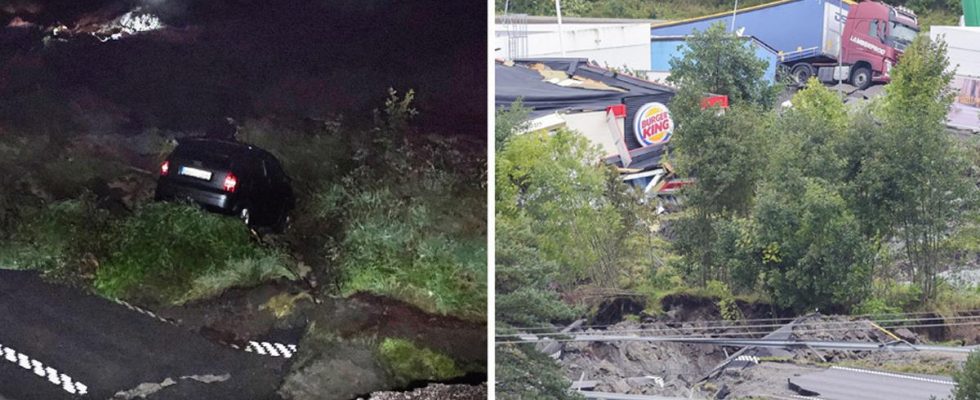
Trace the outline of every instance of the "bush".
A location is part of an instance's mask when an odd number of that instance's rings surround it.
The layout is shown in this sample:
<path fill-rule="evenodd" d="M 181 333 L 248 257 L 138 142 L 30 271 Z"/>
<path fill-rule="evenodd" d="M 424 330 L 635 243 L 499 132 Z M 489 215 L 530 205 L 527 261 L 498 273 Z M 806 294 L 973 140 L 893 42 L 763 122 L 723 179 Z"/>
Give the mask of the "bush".
<path fill-rule="evenodd" d="M 570 390 L 571 382 L 564 376 L 560 367 L 554 360 L 534 349 L 533 345 L 524 344 L 520 345 L 496 345 L 496 352 L 497 378 L 495 382 L 497 398 L 510 400 L 531 399 L 544 399 L 571 400 L 584 399 L 581 395 Z"/>
<path fill-rule="evenodd" d="M 135 299 L 153 303 L 167 303 L 178 302 L 189 294 L 196 280 L 205 276 L 242 277 L 249 281 L 257 275 L 265 275 L 261 272 L 241 274 L 222 272 L 226 269 L 242 269 L 244 260 L 258 260 L 279 256 L 276 251 L 264 249 L 252 240 L 246 226 L 236 219 L 206 212 L 193 204 L 153 203 L 138 209 L 132 217 L 118 221 L 111 229 L 107 243 L 111 251 L 96 275 L 95 286 L 99 292 L 107 296 Z M 198 282 L 197 293 L 214 292 L 217 286 L 204 290 L 208 285 Z"/>
<path fill-rule="evenodd" d="M 954 379 L 957 383 L 957 387 L 954 390 L 954 400 L 980 400 L 980 351 L 972 351 L 961 371 L 953 374 Z"/>
<path fill-rule="evenodd" d="M 417 381 L 445 380 L 460 376 L 463 374 L 452 359 L 444 355 L 425 348 L 418 348 L 412 342 L 403 339 L 387 338 L 379 345 L 380 359 L 385 365 L 388 371 L 399 384 L 406 384 Z"/>
<path fill-rule="evenodd" d="M 50 203 L 42 208 L 23 211 L 10 240 L 0 248 L 0 264 L 7 268 L 40 270 L 50 277 L 71 280 L 77 280 L 93 273 L 98 263 L 98 257 L 105 253 L 101 232 L 105 230 L 109 223 L 108 212 L 97 208 L 90 195 L 83 195 L 80 199 Z"/>
<path fill-rule="evenodd" d="M 429 311 L 483 319 L 486 313 L 486 171 L 485 146 L 479 144 L 480 153 L 468 153 L 466 143 L 418 135 L 411 123 L 417 112 L 411 105 L 415 92 L 409 91 L 401 97 L 391 89 L 383 107 L 375 112 L 374 125 L 363 129 L 343 125 L 341 119 L 305 122 L 288 126 L 270 120 L 250 121 L 243 130 L 242 138 L 274 153 L 281 159 L 288 174 L 293 178 L 297 196 L 296 218 L 287 234 L 292 248 L 312 264 L 317 275 L 343 294 L 366 291 L 394 297 Z"/>
<path fill-rule="evenodd" d="M 375 188 L 353 189 L 347 193 L 347 228 L 343 242 L 342 269 L 348 275 L 343 286 L 345 292 L 368 291 L 388 295 L 414 304 L 430 312 L 453 313 L 465 316 L 485 316 L 486 294 L 486 253 L 485 240 L 481 237 L 454 235 L 438 223 L 444 210 L 435 209 L 432 204 L 422 199 L 396 196 L 390 188 Z M 443 189 L 436 189 L 438 193 L 450 194 Z"/>

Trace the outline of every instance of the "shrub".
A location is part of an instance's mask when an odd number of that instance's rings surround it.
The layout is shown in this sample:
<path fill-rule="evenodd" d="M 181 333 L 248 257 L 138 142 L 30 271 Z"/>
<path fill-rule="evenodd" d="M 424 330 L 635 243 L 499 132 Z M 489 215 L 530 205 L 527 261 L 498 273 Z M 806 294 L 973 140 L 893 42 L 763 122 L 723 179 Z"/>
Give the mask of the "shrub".
<path fill-rule="evenodd" d="M 408 340 L 392 338 L 385 338 L 379 347 L 380 359 L 385 365 L 388 371 L 399 384 L 406 384 L 416 381 L 446 380 L 463 375 L 462 371 L 458 368 L 455 362 L 449 357 L 426 348 L 418 348 Z"/>
<path fill-rule="evenodd" d="M 554 399 L 569 400 L 584 399 L 581 395 L 570 390 L 571 383 L 554 360 L 542 353 L 537 351 L 532 345 L 523 344 L 517 345 L 508 344 L 495 346 L 496 352 L 497 378 L 495 382 L 497 398 L 502 399 Z"/>
<path fill-rule="evenodd" d="M 443 232 L 438 222 L 440 212 L 419 198 L 401 198 L 387 188 L 372 189 L 352 189 L 347 198 L 347 228 L 343 242 L 342 268 L 347 275 L 344 286 L 344 292 L 369 291 L 392 296 L 416 305 L 430 312 L 453 313 L 469 316 L 485 315 L 486 255 L 484 239 L 454 235 L 450 232 Z"/>
<path fill-rule="evenodd" d="M 954 379 L 957 383 L 957 387 L 954 390 L 954 400 L 980 400 L 980 351 L 972 351 L 961 371 L 953 374 Z"/>
<path fill-rule="evenodd" d="M 0 249 L 0 261 L 6 268 L 40 270 L 50 277 L 61 279 L 76 280 L 94 272 L 98 259 L 105 251 L 100 233 L 109 225 L 109 217 L 107 212 L 97 208 L 90 195 L 84 195 L 78 199 L 55 202 L 34 210 L 27 210 L 17 223 L 10 241 Z"/>

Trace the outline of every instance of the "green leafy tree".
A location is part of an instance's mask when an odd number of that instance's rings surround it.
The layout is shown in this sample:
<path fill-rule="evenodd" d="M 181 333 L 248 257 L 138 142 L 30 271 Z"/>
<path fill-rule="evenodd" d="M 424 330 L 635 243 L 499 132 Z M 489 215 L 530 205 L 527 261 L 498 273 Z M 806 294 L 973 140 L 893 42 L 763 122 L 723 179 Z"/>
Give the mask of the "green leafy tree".
<path fill-rule="evenodd" d="M 892 80 L 882 101 L 872 109 L 879 126 L 871 136 L 856 134 L 853 139 L 866 140 L 867 144 L 851 144 L 856 150 L 848 163 L 852 179 L 849 194 L 865 231 L 883 238 L 897 238 L 901 240 L 915 282 L 921 289 L 922 301 L 933 299 L 937 293 L 937 274 L 948 252 L 948 237 L 962 222 L 967 212 L 976 206 L 976 188 L 966 178 L 967 163 L 945 129 L 945 118 L 953 97 L 948 87 L 953 74 L 948 70 L 947 46 L 941 42 L 931 42 L 927 36 L 919 36 L 906 50 L 901 61 L 892 72 Z"/>
<path fill-rule="evenodd" d="M 501 344 L 496 346 L 497 379 L 495 383 L 497 398 L 512 400 L 538 399 L 571 400 L 584 399 L 581 395 L 569 390 L 571 384 L 551 358 L 535 350 L 532 345 Z"/>
<path fill-rule="evenodd" d="M 725 247 L 715 245 L 719 238 L 719 224 L 736 216 L 745 216 L 751 208 L 755 187 L 763 172 L 765 151 L 765 145 L 761 134 L 771 122 L 770 115 L 749 104 L 736 105 L 722 114 L 716 109 L 700 110 L 701 90 L 693 86 L 683 88 L 672 104 L 679 122 L 673 143 L 676 150 L 676 166 L 680 175 L 694 177 L 697 183 L 685 190 L 685 203 L 689 213 L 678 222 L 675 249 L 688 266 L 687 278 L 703 287 L 710 279 L 723 279 L 727 277 L 728 255 L 725 251 L 714 251 Z"/>
<path fill-rule="evenodd" d="M 528 125 L 528 119 L 530 110 L 524 107 L 522 101 L 519 99 L 507 108 L 501 108 L 497 110 L 494 124 L 496 149 L 502 150 L 509 139 L 516 134 L 525 130 Z"/>
<path fill-rule="evenodd" d="M 597 166 L 598 152 L 583 136 L 569 131 L 561 130 L 553 134 L 542 132 L 529 133 L 514 137 L 497 157 L 497 201 L 498 219 L 526 220 L 532 225 L 535 248 L 542 253 L 542 257 L 555 262 L 563 267 L 562 282 L 567 285 L 585 279 L 599 286 L 612 286 L 615 282 L 620 239 L 635 227 L 625 221 L 616 206 L 607 196 L 607 181 L 614 178 L 608 170 Z M 620 190 L 626 190 L 625 185 L 619 184 Z"/>
<path fill-rule="evenodd" d="M 862 234 L 859 224 L 840 191 L 840 182 L 845 165 L 840 153 L 849 118 L 840 97 L 815 80 L 811 80 L 806 88 L 793 97 L 793 107 L 778 118 L 767 135 L 773 143 L 752 213 L 750 234 L 743 238 L 742 247 L 751 257 L 750 270 L 761 273 L 763 283 L 778 305 L 803 311 L 815 308 L 847 308 L 861 301 L 866 296 L 870 272 L 871 250 Z"/>
<path fill-rule="evenodd" d="M 778 305 L 803 311 L 819 308 L 847 308 L 860 302 L 865 296 L 869 271 L 870 255 L 855 218 L 846 207 L 846 203 L 831 183 L 818 178 L 802 178 L 790 184 L 768 183 L 761 188 L 753 218 L 752 247 L 756 262 L 760 264 L 766 287 Z"/>
<path fill-rule="evenodd" d="M 957 382 L 957 386 L 954 390 L 954 400 L 980 400 L 980 351 L 972 351 L 962 369 L 953 375 L 954 380 Z"/>
<path fill-rule="evenodd" d="M 711 93 L 729 96 L 733 103 L 748 102 L 767 108 L 772 106 L 779 89 L 764 79 L 768 63 L 755 55 L 754 44 L 728 31 L 725 24 L 718 22 L 702 32 L 696 30 L 686 41 L 687 47 L 680 58 L 674 58 L 669 61 L 671 73 L 667 80 L 682 87 L 696 85 L 698 89 Z"/>

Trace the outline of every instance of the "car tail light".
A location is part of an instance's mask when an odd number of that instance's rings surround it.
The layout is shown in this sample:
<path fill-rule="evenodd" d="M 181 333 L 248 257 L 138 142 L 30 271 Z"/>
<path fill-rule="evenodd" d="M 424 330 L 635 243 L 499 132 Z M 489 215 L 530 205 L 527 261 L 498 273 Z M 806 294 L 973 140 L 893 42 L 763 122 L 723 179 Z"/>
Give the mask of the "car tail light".
<path fill-rule="evenodd" d="M 223 188 L 225 191 L 233 193 L 236 189 L 238 183 L 237 178 L 233 173 L 229 173 L 224 180 L 223 184 Z"/>
<path fill-rule="evenodd" d="M 169 161 L 165 161 L 161 164 L 160 171 L 160 175 L 163 176 L 167 176 L 169 173 Z"/>

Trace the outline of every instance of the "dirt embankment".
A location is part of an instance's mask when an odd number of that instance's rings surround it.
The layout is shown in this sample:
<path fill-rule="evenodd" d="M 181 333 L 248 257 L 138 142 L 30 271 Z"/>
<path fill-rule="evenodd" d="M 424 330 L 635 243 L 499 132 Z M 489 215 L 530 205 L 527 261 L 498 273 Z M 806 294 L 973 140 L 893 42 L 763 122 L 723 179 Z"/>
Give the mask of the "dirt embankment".
<path fill-rule="evenodd" d="M 232 289 L 215 299 L 159 311 L 161 315 L 216 341 L 244 346 L 252 339 L 297 344 L 299 349 L 279 392 L 284 399 L 331 399 L 344 400 L 370 396 L 381 399 L 398 398 L 486 398 L 486 323 L 427 313 L 411 305 L 385 297 L 362 293 L 346 298 L 327 298 L 317 301 L 298 284 L 277 282 L 249 289 Z M 401 394 L 375 392 L 385 390 L 409 390 Z M 388 345 L 400 346 L 389 352 Z"/>
<path fill-rule="evenodd" d="M 750 351 L 742 354 L 763 358 L 762 363 L 746 362 L 723 369 L 706 381 L 700 382 L 739 349 L 720 346 L 636 341 L 550 343 L 548 353 L 557 350 L 557 359 L 573 385 L 586 385 L 593 390 L 619 393 L 686 397 L 691 395 L 714 398 L 738 398 L 765 393 L 784 396 L 791 394 L 785 386 L 786 378 L 823 369 L 830 364 L 903 373 L 948 375 L 962 364 L 964 357 L 937 352 L 837 351 L 815 351 L 804 349 L 787 349 L 778 353 Z M 743 318 L 740 322 L 724 321 L 717 299 L 687 294 L 664 297 L 660 305 L 664 312 L 655 316 L 631 311 L 643 306 L 632 297 L 608 299 L 591 308 L 597 311 L 588 329 L 571 333 L 655 336 L 750 337 L 759 338 L 792 321 L 792 314 L 763 303 L 735 302 Z M 898 338 L 914 344 L 959 338 L 974 342 L 980 333 L 975 326 L 909 329 L 882 322 L 891 329 L 885 329 L 867 319 L 847 316 L 824 316 L 815 314 L 798 321 L 789 334 L 790 339 L 818 341 L 840 341 L 878 343 L 894 342 Z M 918 315 L 927 320 L 916 324 L 942 324 L 953 320 Z"/>

